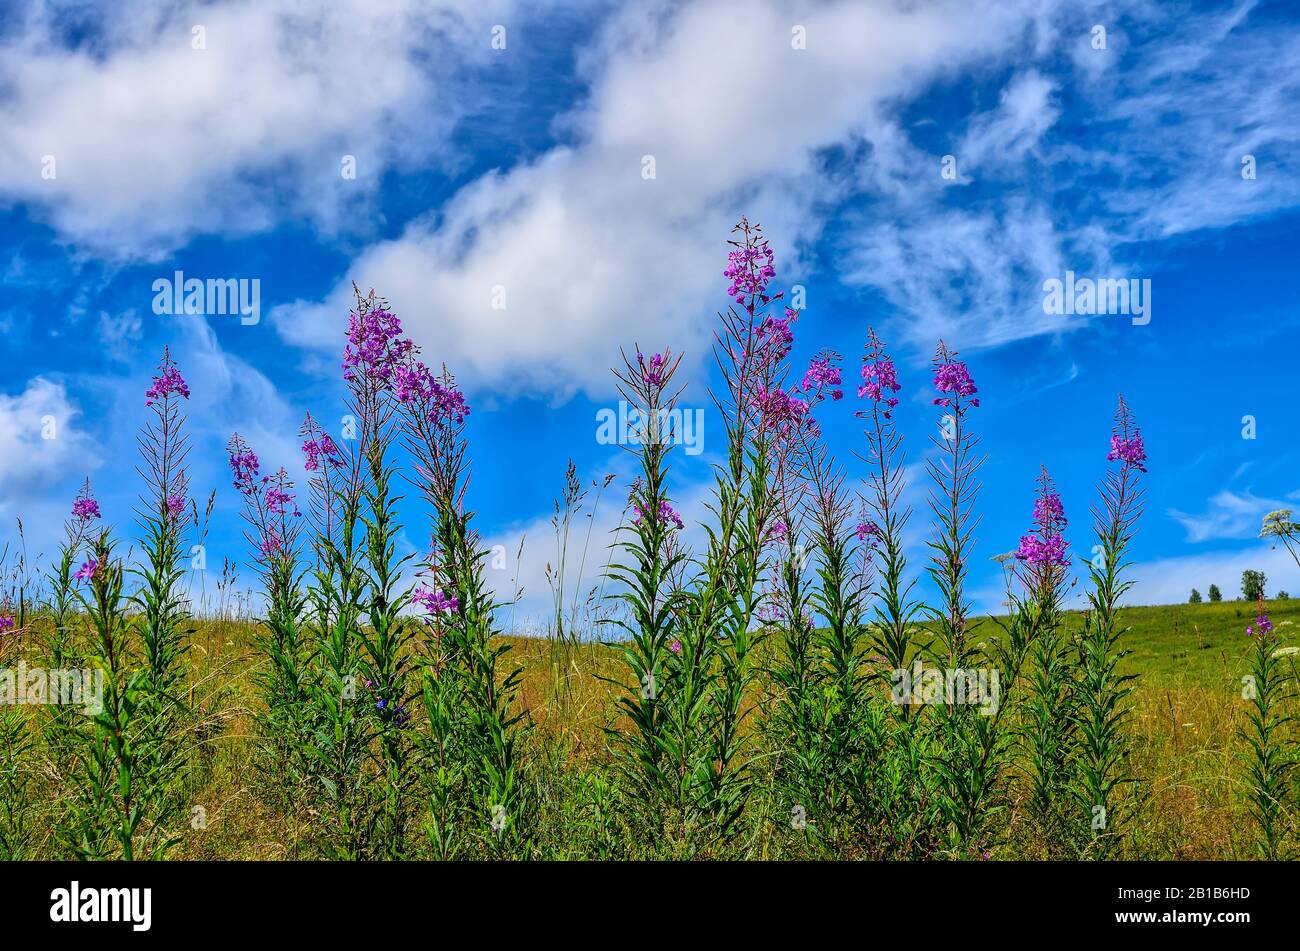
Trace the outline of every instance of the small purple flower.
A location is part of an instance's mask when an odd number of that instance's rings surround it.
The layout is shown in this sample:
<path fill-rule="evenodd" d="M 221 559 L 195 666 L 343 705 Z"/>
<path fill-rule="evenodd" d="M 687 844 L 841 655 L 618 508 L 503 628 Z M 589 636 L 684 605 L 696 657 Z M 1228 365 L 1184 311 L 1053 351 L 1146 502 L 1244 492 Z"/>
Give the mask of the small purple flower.
<path fill-rule="evenodd" d="M 259 543 L 259 550 L 264 557 L 269 559 L 275 557 L 281 553 L 283 549 L 283 540 L 278 533 L 273 529 L 268 529 L 266 533 Z"/>
<path fill-rule="evenodd" d="M 841 387 L 841 371 L 839 367 L 833 365 L 832 361 L 834 357 L 829 354 L 812 359 L 802 381 L 800 388 L 803 392 L 816 392 L 820 398 L 823 388 L 831 388 L 831 396 L 834 401 L 842 400 L 843 394 Z"/>
<path fill-rule="evenodd" d="M 429 615 L 448 614 L 453 614 L 459 611 L 459 602 L 457 597 L 446 595 L 441 588 L 434 590 L 420 584 L 412 594 L 412 601 L 421 604 Z"/>
<path fill-rule="evenodd" d="M 680 516 L 668 501 L 664 500 L 659 503 L 657 514 L 657 520 L 680 530 L 684 528 L 684 523 Z M 639 526 L 646 513 L 642 504 L 638 500 L 636 507 L 638 514 L 632 523 Z"/>
<path fill-rule="evenodd" d="M 165 503 L 168 514 L 173 518 L 179 517 L 184 509 L 186 501 L 184 497 L 178 494 L 169 494 L 166 499 Z"/>
<path fill-rule="evenodd" d="M 1143 472 L 1148 472 L 1143 463 L 1147 460 L 1142 435 L 1136 432 L 1131 438 L 1123 438 L 1118 435 L 1111 435 L 1111 448 L 1107 456 L 1107 461 L 1121 461 L 1125 464 L 1133 466 Z"/>
<path fill-rule="evenodd" d="M 937 367 L 933 382 L 936 390 L 941 393 L 952 393 L 959 397 L 971 396 L 976 393 L 977 389 L 965 363 L 956 361 L 947 361 Z M 949 396 L 934 399 L 934 404 L 946 407 L 952 405 L 952 400 Z M 969 404 L 977 408 L 980 404 L 978 399 L 972 399 Z"/>
<path fill-rule="evenodd" d="M 232 471 L 234 487 L 243 494 L 252 495 L 257 491 L 260 463 L 257 456 L 237 432 L 232 437 L 227 447 L 229 455 L 229 464 Z"/>
<path fill-rule="evenodd" d="M 656 353 L 647 361 L 643 353 L 637 352 L 637 359 L 643 382 L 652 387 L 663 387 L 666 376 L 666 358 L 664 354 Z"/>
<path fill-rule="evenodd" d="M 1269 617 L 1265 614 L 1261 614 L 1256 619 L 1254 627 L 1257 632 L 1261 635 L 1266 635 L 1274 630 L 1274 626 Z M 1247 631 L 1248 637 L 1252 635 L 1251 627 L 1247 626 Z"/>
<path fill-rule="evenodd" d="M 171 363 L 170 356 L 165 353 L 163 363 L 161 367 L 162 372 L 153 378 L 151 387 L 146 391 L 146 406 L 150 406 L 156 401 L 160 401 L 173 394 L 178 394 L 187 399 L 190 397 L 190 391 L 186 382 L 175 365 Z"/>
<path fill-rule="evenodd" d="M 13 629 L 16 623 L 14 618 L 7 614 L 0 614 L 0 633 Z"/>
<path fill-rule="evenodd" d="M 880 528 L 874 522 L 864 521 L 857 525 L 855 531 L 859 542 L 865 541 L 869 537 L 879 539 L 882 537 Z"/>
<path fill-rule="evenodd" d="M 767 295 L 767 285 L 775 275 L 774 256 L 766 239 L 762 238 L 760 226 L 752 226 L 743 217 L 734 230 L 742 233 L 743 237 L 741 241 L 729 241 L 733 249 L 728 252 L 727 266 L 722 274 L 732 281 L 726 290 L 729 296 L 753 315 L 756 301 L 764 305 L 783 295 Z"/>
<path fill-rule="evenodd" d="M 1143 439 L 1132 413 L 1122 395 L 1119 398 L 1111 439 L 1111 448 L 1107 456 L 1107 461 L 1121 461 L 1126 468 L 1131 466 L 1142 472 L 1148 472 L 1143 464 L 1147 459 Z"/>
<path fill-rule="evenodd" d="M 337 466 L 341 460 L 341 454 L 337 446 L 329 435 L 322 433 L 318 438 L 305 441 L 301 447 L 306 457 L 304 469 L 309 472 L 315 472 L 320 470 L 322 466 L 329 467 Z"/>
<path fill-rule="evenodd" d="M 675 654 L 680 654 L 682 650 L 682 645 L 680 640 L 674 640 L 668 645 L 668 649 Z"/>
<path fill-rule="evenodd" d="M 404 366 L 415 351 L 414 344 L 401 336 L 402 330 L 399 318 L 384 309 L 372 309 L 363 315 L 356 313 L 350 314 L 347 341 L 342 362 L 344 380 L 349 382 L 362 379 L 378 387 L 385 387 L 392 383 L 397 367 Z"/>
<path fill-rule="evenodd" d="M 91 558 L 80 566 L 74 576 L 74 580 L 89 582 L 93 580 L 96 574 L 98 567 L 98 560 Z"/>
<path fill-rule="evenodd" d="M 279 484 L 272 484 L 267 487 L 266 494 L 266 508 L 268 513 L 274 515 L 300 515 L 295 503 L 295 495 Z"/>
<path fill-rule="evenodd" d="M 101 517 L 100 509 L 97 501 L 88 495 L 82 495 L 75 500 L 72 510 L 72 516 L 80 521 L 85 522 Z"/>

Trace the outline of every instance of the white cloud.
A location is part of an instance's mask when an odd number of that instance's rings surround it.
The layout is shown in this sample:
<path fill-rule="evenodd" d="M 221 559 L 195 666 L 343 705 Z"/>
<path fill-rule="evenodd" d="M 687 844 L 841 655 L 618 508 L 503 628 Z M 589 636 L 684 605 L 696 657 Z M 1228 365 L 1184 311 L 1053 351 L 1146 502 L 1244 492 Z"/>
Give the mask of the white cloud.
<path fill-rule="evenodd" d="M 375 191 L 384 168 L 416 158 L 437 159 L 450 128 L 472 101 L 456 79 L 456 68 L 490 55 L 490 27 L 511 5 L 503 0 L 338 0 L 327 5 L 281 0 L 233 0 L 223 3 L 107 4 L 78 24 L 87 36 L 73 49 L 63 35 L 77 18 L 63 6 L 38 5 L 0 51 L 0 123 L 7 131 L 0 149 L 0 201 L 23 202 L 77 246 L 112 260 L 161 255 L 199 233 L 246 233 L 273 226 L 283 208 L 328 230 Z M 345 153 L 357 158 L 357 179 L 346 182 L 339 172 Z M 53 157 L 54 178 L 43 177 L 45 156 Z M 192 48 L 201 27 L 204 49 Z"/>
<path fill-rule="evenodd" d="M 89 474 L 99 463 L 98 448 L 89 436 L 77 428 L 76 421 L 81 415 L 80 409 L 70 400 L 63 384 L 38 376 L 29 381 L 23 391 L 14 396 L 0 393 L 0 515 L 25 515 L 27 502 L 48 493 L 50 484 L 64 482 L 71 475 Z"/>
<path fill-rule="evenodd" d="M 889 103 L 913 96 L 930 81 L 1004 52 L 1025 32 L 1035 5 L 949 3 L 926 6 L 842 2 L 801 8 L 796 15 L 776 3 L 731 4 L 717 0 L 675 8 L 644 3 L 623 11 L 582 62 L 592 81 L 591 99 L 561 123 L 577 140 L 527 164 L 468 185 L 441 214 L 412 224 L 400 238 L 368 249 L 326 300 L 280 308 L 272 317 L 287 340 L 336 350 L 353 278 L 387 296 L 418 341 L 475 385 L 515 392 L 600 393 L 610 390 L 609 364 L 619 344 L 672 345 L 702 360 L 713 324 L 707 313 L 722 303 L 725 238 L 740 210 L 763 222 L 776 249 L 782 280 L 798 279 L 789 263 L 793 253 L 822 227 L 818 206 L 839 194 L 842 184 L 823 174 L 821 149 L 859 143 Z M 807 50 L 791 48 L 794 26 L 806 28 Z M 492 293 L 504 287 L 507 309 L 492 310 Z M 644 157 L 653 156 L 656 178 L 642 179 Z"/>
<path fill-rule="evenodd" d="M 1182 525 L 1187 533 L 1187 540 L 1194 543 L 1213 539 L 1244 538 L 1258 537 L 1260 527 L 1263 516 L 1271 511 L 1288 507 L 1286 503 L 1280 500 L 1257 496 L 1248 489 L 1241 493 L 1227 488 L 1214 495 L 1209 501 L 1205 510 L 1199 513 L 1191 514 L 1175 509 L 1169 509 L 1167 514 Z"/>

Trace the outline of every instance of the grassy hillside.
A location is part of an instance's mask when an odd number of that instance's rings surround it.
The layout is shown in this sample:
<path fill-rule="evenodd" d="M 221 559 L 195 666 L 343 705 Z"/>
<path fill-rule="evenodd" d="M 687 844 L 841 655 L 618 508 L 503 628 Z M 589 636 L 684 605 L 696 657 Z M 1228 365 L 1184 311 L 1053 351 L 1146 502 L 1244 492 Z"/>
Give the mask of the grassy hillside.
<path fill-rule="evenodd" d="M 1246 713 L 1239 680 L 1248 669 L 1246 625 L 1254 616 L 1254 606 L 1243 602 L 1130 608 L 1122 615 L 1129 625 L 1127 670 L 1140 676 L 1132 700 L 1132 770 L 1141 780 L 1126 797 L 1133 833 L 1124 853 L 1131 857 L 1212 859 L 1253 857 L 1252 832 L 1238 787 L 1245 773 L 1235 761 L 1244 747 L 1237 734 Z M 175 858 L 288 858 L 302 854 L 296 844 L 309 836 L 313 815 L 285 808 L 254 767 L 257 699 L 255 677 L 263 661 L 252 646 L 254 624 L 242 619 L 199 622 L 190 642 L 190 696 L 198 717 L 196 770 L 190 785 L 195 805 L 203 806 L 207 828 L 185 836 Z M 521 700 L 526 718 L 536 726 L 527 739 L 533 762 L 547 762 L 546 794 L 556 797 L 550 808 L 563 812 L 569 783 L 583 783 L 584 769 L 607 761 L 605 728 L 618 726 L 612 686 L 601 678 L 621 675 L 612 650 L 595 642 L 564 646 L 540 639 L 510 638 L 510 660 L 524 668 Z M 1034 857 L 1034 842 L 1019 837 L 1020 792 L 1012 792 L 1010 837 L 993 848 L 992 858 Z M 1286 644 L 1300 643 L 1300 601 L 1270 602 L 1268 608 Z M 778 833 L 755 845 L 755 854 L 774 858 L 798 856 Z M 759 685 L 750 709 L 762 704 L 769 685 Z M 992 622 L 983 619 L 978 630 L 987 637 Z M 42 849 L 55 849 L 47 829 Z M 4 664 L 13 664 L 17 655 L 10 652 Z M 555 854 L 565 854 L 562 840 Z"/>

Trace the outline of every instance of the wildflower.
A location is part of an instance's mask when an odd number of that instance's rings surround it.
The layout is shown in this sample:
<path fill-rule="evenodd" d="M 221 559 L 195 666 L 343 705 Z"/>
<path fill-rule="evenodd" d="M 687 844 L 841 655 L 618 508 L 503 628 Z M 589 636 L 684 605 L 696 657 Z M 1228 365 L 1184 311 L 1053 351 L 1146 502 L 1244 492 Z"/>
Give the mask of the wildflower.
<path fill-rule="evenodd" d="M 342 458 L 337 446 L 329 435 L 322 433 L 318 438 L 305 441 L 301 447 L 306 457 L 304 464 L 305 471 L 312 472 L 319 471 L 323 462 L 326 467 L 337 466 Z"/>
<path fill-rule="evenodd" d="M 1266 635 L 1272 632 L 1274 627 L 1269 617 L 1265 614 L 1261 614 L 1256 618 L 1254 629 L 1261 635 Z M 1247 635 L 1251 636 L 1252 632 L 1252 628 L 1248 625 L 1247 630 Z"/>
<path fill-rule="evenodd" d="M 76 581 L 92 581 L 96 574 L 98 567 L 98 560 L 91 558 L 80 566 L 74 577 Z"/>
<path fill-rule="evenodd" d="M 257 491 L 257 480 L 260 470 L 260 463 L 256 454 L 250 449 L 245 441 L 236 433 L 228 444 L 229 462 L 233 475 L 233 482 L 235 489 L 249 496 Z"/>
<path fill-rule="evenodd" d="M 10 630 L 15 627 L 15 619 L 11 616 L 7 614 L 0 614 L 0 633 Z"/>
<path fill-rule="evenodd" d="M 169 494 L 166 498 L 165 503 L 168 514 L 174 518 L 178 518 L 184 509 L 186 499 L 182 495 L 176 494 Z"/>
<path fill-rule="evenodd" d="M 1107 456 L 1107 461 L 1121 461 L 1125 467 L 1131 466 L 1144 473 L 1148 471 L 1143 464 L 1147 458 L 1142 436 L 1126 403 L 1121 394 L 1116 414 L 1111 439 L 1111 448 Z"/>
<path fill-rule="evenodd" d="M 722 274 L 731 280 L 727 290 L 728 295 L 738 304 L 743 305 L 752 316 L 755 310 L 755 301 L 767 304 L 783 295 L 767 295 L 767 285 L 775 275 L 774 256 L 767 240 L 761 237 L 761 228 L 749 225 L 748 220 L 743 217 L 734 230 L 743 232 L 743 241 L 729 241 L 733 248 L 728 254 L 727 266 Z"/>
<path fill-rule="evenodd" d="M 667 500 L 662 500 L 659 505 L 657 513 L 657 520 L 666 523 L 671 523 L 677 529 L 684 529 L 684 523 L 680 516 Z M 638 501 L 636 505 L 638 516 L 633 520 L 633 524 L 640 525 L 646 513 L 644 506 Z"/>
<path fill-rule="evenodd" d="M 784 540 L 788 534 L 788 527 L 785 521 L 776 521 L 768 529 L 767 537 L 769 542 L 778 542 Z"/>
<path fill-rule="evenodd" d="M 277 515 L 284 515 L 291 514 L 295 516 L 302 515 L 295 505 L 295 495 L 285 489 L 282 485 L 273 484 L 268 486 L 266 493 L 266 506 L 268 514 Z"/>
<path fill-rule="evenodd" d="M 283 549 L 283 540 L 278 533 L 273 529 L 268 529 L 262 539 L 259 545 L 259 549 L 262 555 L 267 558 L 272 558 L 280 554 Z"/>
<path fill-rule="evenodd" d="M 656 352 L 647 363 L 644 354 L 638 351 L 637 356 L 638 365 L 640 368 L 643 381 L 650 386 L 659 387 L 665 383 L 665 355 Z"/>
<path fill-rule="evenodd" d="M 416 588 L 412 595 L 412 601 L 421 604 L 429 615 L 455 613 L 459 611 L 459 602 L 457 597 L 445 595 L 441 589 L 432 590 L 426 586 L 421 585 Z"/>
<path fill-rule="evenodd" d="M 670 651 L 675 654 L 680 654 L 682 650 L 682 645 L 680 640 L 673 640 L 668 646 Z"/>
<path fill-rule="evenodd" d="M 1015 556 L 1019 560 L 1037 568 L 1044 568 L 1048 566 L 1067 567 L 1069 563 L 1066 553 L 1068 546 L 1062 534 L 1068 523 L 1059 494 L 1054 489 L 1047 470 L 1043 468 L 1039 479 L 1040 489 L 1034 505 L 1035 532 L 1021 537 Z"/>
<path fill-rule="evenodd" d="M 178 394 L 187 399 L 191 396 L 189 387 L 177 368 L 170 362 L 170 356 L 165 353 L 163 363 L 161 367 L 162 372 L 153 378 L 151 387 L 146 391 L 146 406 L 150 406 L 156 401 L 162 400 L 173 394 Z"/>
<path fill-rule="evenodd" d="M 860 371 L 862 382 L 858 388 L 857 394 L 859 398 L 865 397 L 886 406 L 885 417 L 889 419 L 890 413 L 898 404 L 898 398 L 886 395 L 886 391 L 897 394 L 902 388 L 898 382 L 896 368 L 891 358 L 883 353 L 883 349 L 872 332 L 867 354 L 864 356 Z"/>
<path fill-rule="evenodd" d="M 779 387 L 775 387 L 769 390 L 759 386 L 750 398 L 750 408 L 760 415 L 764 428 L 784 433 L 802 424 L 810 409 L 809 403 L 789 394 Z"/>
<path fill-rule="evenodd" d="M 1143 439 L 1140 433 L 1135 433 L 1131 438 L 1123 438 L 1117 435 L 1111 435 L 1111 449 L 1106 457 L 1108 461 L 1121 461 L 1126 464 L 1134 466 L 1144 473 L 1148 470 L 1142 464 L 1147 458 L 1144 447 Z"/>
<path fill-rule="evenodd" d="M 770 363 L 777 363 L 786 357 L 792 347 L 794 336 L 792 325 L 798 318 L 798 311 L 786 306 L 783 317 L 774 317 L 770 315 L 764 318 L 757 331 L 758 348 Z"/>
<path fill-rule="evenodd" d="M 83 522 L 101 517 L 99 506 L 97 501 L 87 495 L 79 497 L 75 500 L 72 510 L 73 517 Z"/>
<path fill-rule="evenodd" d="M 977 389 L 965 363 L 952 360 L 939 364 L 932 382 L 939 393 L 951 393 L 959 397 L 971 396 L 976 393 Z M 934 398 L 933 404 L 946 407 L 951 406 L 953 401 L 951 397 Z M 978 399 L 972 399 L 969 404 L 977 408 L 980 404 Z"/>
<path fill-rule="evenodd" d="M 820 396 L 823 388 L 832 386 L 831 395 L 833 400 L 837 401 L 843 398 L 843 391 L 840 387 L 841 383 L 841 369 L 832 364 L 833 355 L 827 354 L 812 359 L 804 376 L 800 389 L 805 392 L 815 392 Z"/>
<path fill-rule="evenodd" d="M 392 382 L 397 369 L 407 363 L 415 348 L 413 343 L 401 336 L 402 329 L 399 319 L 387 310 L 376 308 L 363 314 L 351 313 L 342 364 L 344 379 L 350 382 L 361 378 L 379 387 L 385 387 Z"/>
<path fill-rule="evenodd" d="M 866 521 L 858 523 L 855 530 L 859 542 L 865 541 L 869 537 L 879 539 L 883 536 L 880 529 L 874 522 Z"/>

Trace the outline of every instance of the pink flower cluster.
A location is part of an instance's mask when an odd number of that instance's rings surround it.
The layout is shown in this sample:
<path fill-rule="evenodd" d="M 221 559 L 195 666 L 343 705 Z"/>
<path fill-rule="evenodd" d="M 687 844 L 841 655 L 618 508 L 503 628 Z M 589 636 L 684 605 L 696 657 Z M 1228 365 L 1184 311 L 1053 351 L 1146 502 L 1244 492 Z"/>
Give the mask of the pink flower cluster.
<path fill-rule="evenodd" d="M 252 495 L 258 490 L 258 477 L 260 470 L 260 463 L 256 454 L 237 436 L 231 441 L 229 463 L 232 470 L 234 487 L 243 494 Z"/>
<path fill-rule="evenodd" d="M 728 263 L 722 275 L 731 280 L 726 292 L 737 304 L 741 304 L 752 315 L 755 309 L 755 299 L 764 305 L 781 296 L 772 297 L 766 293 L 767 285 L 775 275 L 774 255 L 766 239 L 760 238 L 757 229 L 752 229 L 744 219 L 737 228 L 745 233 L 744 242 L 730 242 L 734 247 L 728 254 Z"/>
<path fill-rule="evenodd" d="M 72 510 L 73 517 L 80 521 L 85 522 L 101 517 L 100 509 L 97 501 L 88 495 L 78 496 L 74 502 Z"/>
<path fill-rule="evenodd" d="M 1067 522 L 1059 494 L 1054 491 L 1050 478 L 1044 468 L 1040 480 L 1040 490 L 1034 506 L 1035 532 L 1022 536 L 1015 554 L 1017 559 L 1041 570 L 1049 566 L 1068 567 L 1069 561 L 1066 552 L 1068 545 L 1063 535 Z"/>
<path fill-rule="evenodd" d="M 895 397 L 886 395 L 886 391 L 896 393 L 902 389 L 898 381 L 895 365 L 890 357 L 886 355 L 872 356 L 864 356 L 860 372 L 862 382 L 858 388 L 857 394 L 859 398 L 866 397 L 878 403 L 883 403 L 887 408 L 884 415 L 888 419 L 891 411 L 898 405 L 899 400 Z"/>
<path fill-rule="evenodd" d="M 679 530 L 684 528 L 684 523 L 680 516 L 667 500 L 662 500 L 659 505 L 657 515 L 658 521 L 669 524 Z M 632 522 L 636 525 L 641 525 L 646 513 L 643 505 L 638 501 L 636 505 L 638 515 Z"/>
<path fill-rule="evenodd" d="M 971 396 L 976 393 L 977 389 L 965 363 L 954 361 L 947 361 L 938 366 L 933 381 L 936 390 L 941 393 L 951 393 L 959 397 Z M 949 407 L 953 402 L 952 397 L 940 397 L 933 400 L 934 405 Z M 972 399 L 969 404 L 977 408 L 980 404 L 978 399 Z"/>
<path fill-rule="evenodd" d="M 459 611 L 459 602 L 457 597 L 445 595 L 442 589 L 433 590 L 426 586 L 420 584 L 412 594 L 412 601 L 422 605 L 427 613 L 433 615 L 455 613 Z"/>
<path fill-rule="evenodd" d="M 15 626 L 15 621 L 13 617 L 7 614 L 0 614 L 0 633 L 10 630 Z"/>
<path fill-rule="evenodd" d="M 326 467 L 335 467 L 341 462 L 341 455 L 337 446 L 329 435 L 322 433 L 318 438 L 305 441 L 301 448 L 305 455 L 304 470 L 310 472 L 320 471 L 323 462 Z"/>
<path fill-rule="evenodd" d="M 266 509 L 269 514 L 282 516 L 289 515 L 300 518 L 301 514 L 295 503 L 295 495 L 281 485 L 271 484 L 266 491 Z"/>
<path fill-rule="evenodd" d="M 656 353 L 647 361 L 643 353 L 637 352 L 637 359 L 643 381 L 648 385 L 654 387 L 660 387 L 665 383 L 666 360 L 664 354 Z"/>
<path fill-rule="evenodd" d="M 869 538 L 880 539 L 882 535 L 880 528 L 873 522 L 866 521 L 858 523 L 855 530 L 858 541 L 862 542 Z"/>
<path fill-rule="evenodd" d="M 350 314 L 346 345 L 342 363 L 344 380 L 351 382 L 360 378 L 382 388 L 390 383 L 398 367 L 405 365 L 414 351 L 414 344 L 401 336 L 402 330 L 400 320 L 388 310 L 375 308 L 362 315 L 355 313 Z"/>
<path fill-rule="evenodd" d="M 392 375 L 394 383 L 394 395 L 398 401 L 411 408 L 423 408 L 427 413 L 427 420 L 436 423 L 460 423 L 469 415 L 470 410 L 460 390 L 433 377 L 426 366 L 421 361 L 413 361 L 395 369 Z"/>
<path fill-rule="evenodd" d="M 785 434 L 802 425 L 810 410 L 809 403 L 786 392 L 781 387 L 774 387 L 770 390 L 759 386 L 750 398 L 750 408 L 760 415 L 764 428 Z"/>
<path fill-rule="evenodd" d="M 794 339 L 793 324 L 798 320 L 798 312 L 786 306 L 783 317 L 767 316 L 759 326 L 756 334 L 759 349 L 765 359 L 772 364 L 778 363 L 786 357 L 792 348 Z"/>
<path fill-rule="evenodd" d="M 803 392 L 815 392 L 820 396 L 823 389 L 828 387 L 832 388 L 830 392 L 832 400 L 837 401 L 843 398 L 841 371 L 839 367 L 833 365 L 833 355 L 827 354 L 820 357 L 813 358 L 803 378 L 800 388 Z"/>
<path fill-rule="evenodd" d="M 183 495 L 177 494 L 169 494 L 166 498 L 165 503 L 168 514 L 173 518 L 178 518 L 183 511 L 186 501 Z"/>
<path fill-rule="evenodd" d="M 1266 614 L 1260 614 L 1256 619 L 1254 625 L 1248 625 L 1245 630 L 1246 636 L 1254 636 L 1257 631 L 1261 636 L 1266 635 L 1274 629 L 1274 625 Z"/>
<path fill-rule="evenodd" d="M 191 396 L 189 387 L 177 368 L 173 365 L 165 365 L 162 373 L 153 378 L 151 387 L 146 391 L 146 406 L 151 406 L 156 401 L 162 400 L 173 394 L 178 394 L 187 399 Z"/>
<path fill-rule="evenodd" d="M 1143 464 L 1147 459 L 1142 436 L 1136 429 L 1131 437 L 1125 438 L 1117 434 L 1111 436 L 1111 448 L 1107 456 L 1108 461 L 1120 461 L 1127 465 L 1131 465 L 1143 472 L 1148 471 Z"/>

